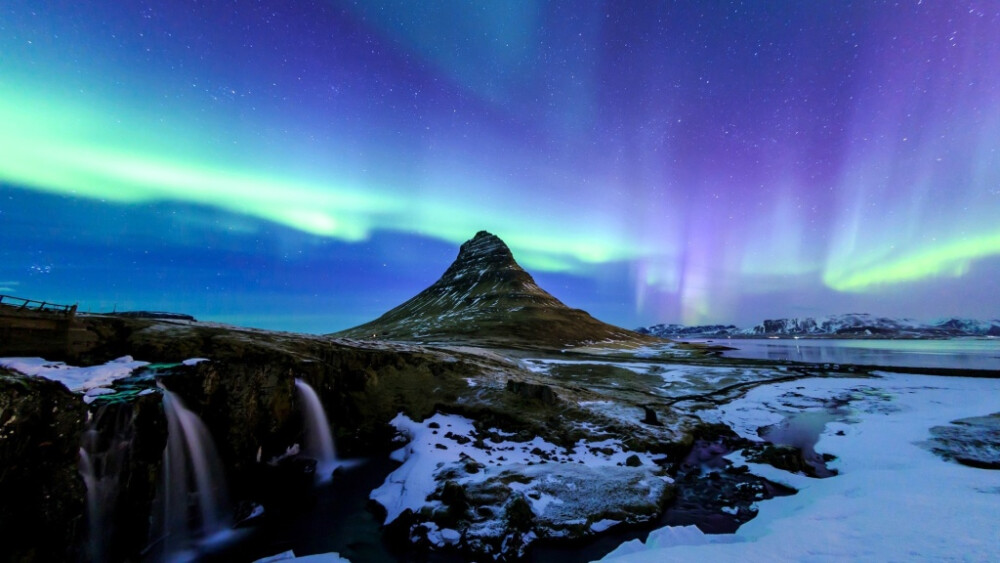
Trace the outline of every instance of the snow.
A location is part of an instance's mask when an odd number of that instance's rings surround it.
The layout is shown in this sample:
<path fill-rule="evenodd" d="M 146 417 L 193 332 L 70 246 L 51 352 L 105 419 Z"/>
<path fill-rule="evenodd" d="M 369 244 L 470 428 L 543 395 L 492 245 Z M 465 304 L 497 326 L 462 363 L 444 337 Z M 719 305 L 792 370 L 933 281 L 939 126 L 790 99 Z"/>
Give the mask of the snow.
<path fill-rule="evenodd" d="M 1000 551 L 1000 536 L 995 527 L 1000 515 L 1000 472 L 968 467 L 941 459 L 920 445 L 929 435 L 929 428 L 961 418 L 1000 411 L 1000 380 L 880 373 L 881 379 L 808 379 L 756 388 L 740 399 L 720 408 L 717 416 L 746 437 L 756 437 L 756 427 L 781 419 L 783 410 L 834 397 L 851 396 L 850 413 L 845 420 L 828 424 L 815 449 L 839 456 L 830 465 L 841 473 L 829 479 L 813 479 L 750 463 L 751 472 L 799 489 L 799 493 L 758 503 L 759 515 L 732 534 L 707 536 L 693 527 L 666 527 L 652 533 L 644 545 L 636 540 L 627 542 L 606 557 L 610 561 L 717 560 L 827 561 L 860 560 L 948 560 L 979 561 L 993 560 Z"/>
<path fill-rule="evenodd" d="M 83 399 L 86 404 L 90 404 L 99 396 L 109 394 L 113 394 L 115 390 L 108 388 L 100 387 L 96 387 L 88 390 L 84 395 Z"/>
<path fill-rule="evenodd" d="M 551 359 L 532 358 L 523 361 L 522 367 L 534 373 L 547 373 L 552 366 L 557 365 L 591 365 L 608 366 L 620 368 L 628 370 L 640 375 L 648 373 L 661 367 L 660 364 L 627 362 L 600 361 L 592 360 L 573 360 Z"/>
<path fill-rule="evenodd" d="M 461 416 L 438 413 L 421 422 L 415 422 L 403 414 L 397 415 L 390 423 L 409 440 L 407 445 L 393 452 L 390 457 L 403 464 L 389 475 L 383 484 L 371 493 L 370 498 L 383 506 L 387 512 L 385 524 L 392 522 L 408 509 L 417 512 L 422 507 L 431 503 L 426 499 L 438 487 L 434 476 L 442 469 L 466 459 L 470 459 L 485 466 L 485 470 L 468 479 L 485 480 L 494 474 L 493 468 L 514 467 L 527 472 L 527 465 L 544 464 L 545 472 L 560 472 L 557 468 L 572 464 L 587 467 L 620 467 L 630 455 L 637 455 L 645 468 L 656 467 L 649 453 L 627 451 L 621 441 L 609 439 L 598 442 L 578 441 L 571 450 L 553 444 L 537 436 L 528 441 L 497 440 L 494 436 L 485 438 L 486 450 L 474 447 L 476 431 L 471 420 Z M 543 514 L 548 507 L 561 501 L 541 494 L 538 499 L 532 499 L 535 515 Z M 500 431 L 490 431 L 497 436 L 504 436 Z"/>
<path fill-rule="evenodd" d="M 622 521 L 611 519 L 604 519 L 593 523 L 590 527 L 591 531 L 597 533 L 601 533 L 620 523 Z"/>
<path fill-rule="evenodd" d="M 348 559 L 342 557 L 336 552 L 326 553 L 297 557 L 291 549 L 265 558 L 258 559 L 253 563 L 272 563 L 278 561 L 294 560 L 296 561 L 314 563 L 351 563 Z"/>
<path fill-rule="evenodd" d="M 51 362 L 39 357 L 22 357 L 0 358 L 0 366 L 8 368 L 30 376 L 36 376 L 60 382 L 73 391 L 88 391 L 94 388 L 110 385 L 113 381 L 130 376 L 134 370 L 149 365 L 149 362 L 136 361 L 130 356 L 124 356 L 102 365 L 86 367 L 77 367 L 68 365 L 63 362 Z"/>
<path fill-rule="evenodd" d="M 426 522 L 422 524 L 426 531 L 426 536 L 429 542 L 434 545 L 440 547 L 447 545 L 456 545 L 461 539 L 461 533 L 456 530 L 448 528 L 439 528 L 435 522 Z"/>
<path fill-rule="evenodd" d="M 210 361 L 209 359 L 205 358 L 191 358 L 183 361 L 182 364 L 186 366 L 193 366 L 203 362 Z"/>

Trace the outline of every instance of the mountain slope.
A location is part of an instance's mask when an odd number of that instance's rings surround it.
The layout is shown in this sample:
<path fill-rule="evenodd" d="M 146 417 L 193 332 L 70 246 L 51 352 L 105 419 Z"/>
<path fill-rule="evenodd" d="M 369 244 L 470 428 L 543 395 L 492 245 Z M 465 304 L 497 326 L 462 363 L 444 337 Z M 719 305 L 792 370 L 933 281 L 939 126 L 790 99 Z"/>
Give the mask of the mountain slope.
<path fill-rule="evenodd" d="M 440 279 L 417 295 L 373 321 L 335 334 L 343 337 L 397 340 L 457 340 L 561 346 L 611 340 L 644 340 L 648 338 L 627 330 L 598 321 L 582 310 L 569 308 L 538 286 L 530 275 L 518 265 L 509 249 L 501 239 L 482 230 L 472 239 L 462 245 L 458 256 Z"/>

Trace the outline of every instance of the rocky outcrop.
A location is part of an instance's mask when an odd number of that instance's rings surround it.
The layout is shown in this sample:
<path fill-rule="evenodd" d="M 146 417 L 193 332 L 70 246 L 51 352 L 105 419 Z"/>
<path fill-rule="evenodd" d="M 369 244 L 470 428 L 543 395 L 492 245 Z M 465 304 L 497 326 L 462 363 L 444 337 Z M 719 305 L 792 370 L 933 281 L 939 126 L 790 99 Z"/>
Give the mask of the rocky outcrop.
<path fill-rule="evenodd" d="M 61 384 L 43 379 L 19 375 L 0 369 L 0 526 L 4 539 L 0 544 L 0 560 L 23 561 L 61 561 L 77 559 L 85 529 L 85 488 L 78 471 L 80 439 L 86 416 L 85 404 Z"/>
<path fill-rule="evenodd" d="M 633 332 L 598 321 L 582 310 L 569 308 L 537 285 L 531 275 L 519 266 L 504 242 L 488 232 L 482 231 L 462 245 L 458 256 L 440 279 L 414 297 L 373 321 L 336 334 L 353 338 L 411 341 L 451 341 L 455 340 L 554 347 L 601 341 L 642 341 L 644 337 Z"/>
<path fill-rule="evenodd" d="M 556 405 L 559 401 L 558 395 L 554 391 L 551 386 L 520 381 L 511 379 L 507 381 L 506 389 L 511 392 L 523 398 L 538 401 L 543 404 L 551 406 Z"/>
<path fill-rule="evenodd" d="M 995 470 L 1000 469 L 1000 413 L 994 413 L 989 415 L 956 420 L 947 425 L 931 427 L 930 432 L 932 437 L 923 445 L 945 459 L 953 460 L 972 467 Z"/>

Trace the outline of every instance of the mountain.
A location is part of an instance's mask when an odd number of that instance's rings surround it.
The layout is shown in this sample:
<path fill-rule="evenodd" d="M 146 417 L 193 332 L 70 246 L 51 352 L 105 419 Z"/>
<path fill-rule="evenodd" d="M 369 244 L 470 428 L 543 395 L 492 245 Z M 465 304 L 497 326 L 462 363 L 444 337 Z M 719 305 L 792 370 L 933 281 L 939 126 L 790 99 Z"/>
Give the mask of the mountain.
<path fill-rule="evenodd" d="M 873 316 L 865 313 L 859 314 L 852 313 L 819 318 L 807 317 L 801 318 L 769 319 L 751 329 L 749 333 L 755 335 L 857 335 L 861 336 L 876 335 L 894 335 L 911 332 L 916 333 L 924 326 L 910 319 L 897 319 Z"/>
<path fill-rule="evenodd" d="M 958 318 L 950 318 L 929 323 L 923 323 L 910 319 L 899 319 L 854 313 L 822 317 L 810 317 L 769 319 L 751 328 L 739 329 L 732 325 L 687 326 L 676 324 L 662 324 L 636 329 L 638 333 L 670 338 L 680 337 L 685 338 L 721 336 L 824 336 L 907 338 L 940 338 L 970 336 L 1000 336 L 1000 319 L 986 321 Z"/>
<path fill-rule="evenodd" d="M 500 238 L 482 230 L 461 246 L 458 256 L 440 279 L 417 295 L 373 321 L 333 334 L 339 337 L 413 341 L 467 341 L 554 346 L 576 345 L 604 341 L 642 341 L 650 338 L 598 321 L 582 310 L 569 308 L 537 285 L 531 275 L 518 265 L 506 244 Z"/>
<path fill-rule="evenodd" d="M 680 337 L 689 338 L 697 337 L 741 335 L 742 331 L 734 325 L 711 325 L 689 326 L 677 324 L 659 324 L 635 329 L 635 332 L 665 338 L 673 338 Z"/>
<path fill-rule="evenodd" d="M 745 332 L 751 335 L 819 335 L 913 337 L 944 337 L 1000 335 L 1000 320 L 982 321 L 968 319 L 952 318 L 931 323 L 922 323 L 909 319 L 897 319 L 873 316 L 868 314 L 845 314 L 818 318 L 811 317 L 767 320 Z"/>

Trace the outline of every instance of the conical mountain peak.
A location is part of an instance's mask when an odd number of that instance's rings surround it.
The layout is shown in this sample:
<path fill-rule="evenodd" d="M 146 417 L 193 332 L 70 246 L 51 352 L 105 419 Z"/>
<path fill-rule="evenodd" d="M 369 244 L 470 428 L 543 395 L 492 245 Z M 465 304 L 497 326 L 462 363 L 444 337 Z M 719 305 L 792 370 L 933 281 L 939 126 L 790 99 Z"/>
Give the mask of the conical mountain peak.
<path fill-rule="evenodd" d="M 455 263 L 488 262 L 496 264 L 509 263 L 515 263 L 513 255 L 508 246 L 498 237 L 486 231 L 480 231 L 471 239 L 462 244 Z"/>
<path fill-rule="evenodd" d="M 486 231 L 481 231 L 462 245 L 457 257 L 440 279 L 414 297 L 373 321 L 337 334 L 346 337 L 400 340 L 438 340 L 483 341 L 558 346 L 587 342 L 641 338 L 637 334 L 598 321 L 583 311 L 569 308 L 537 285 L 531 275 L 518 265 L 509 247 L 498 237 Z"/>
<path fill-rule="evenodd" d="M 476 236 L 461 245 L 458 256 L 439 281 L 435 285 L 456 282 L 466 284 L 473 281 L 491 279 L 506 272 L 508 276 L 522 277 L 522 282 L 529 283 L 534 287 L 534 282 L 529 275 L 516 262 L 508 246 L 498 237 L 486 231 L 480 231 Z"/>

